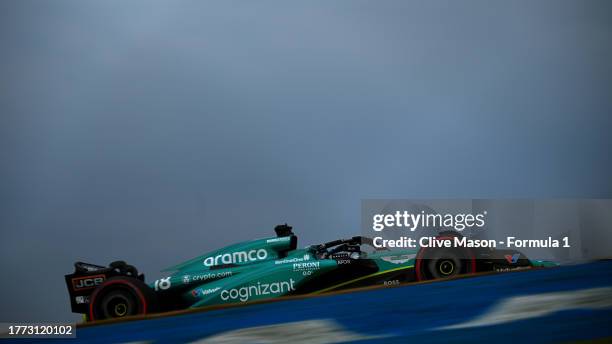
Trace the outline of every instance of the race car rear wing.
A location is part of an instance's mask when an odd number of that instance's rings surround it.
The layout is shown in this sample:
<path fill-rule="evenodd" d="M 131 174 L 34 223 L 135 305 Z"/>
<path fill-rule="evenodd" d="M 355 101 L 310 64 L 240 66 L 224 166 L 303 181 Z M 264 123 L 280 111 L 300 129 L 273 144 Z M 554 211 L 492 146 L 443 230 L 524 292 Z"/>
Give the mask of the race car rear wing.
<path fill-rule="evenodd" d="M 82 262 L 77 262 L 74 264 L 75 270 L 73 274 L 64 275 L 70 298 L 72 312 L 77 313 L 82 313 L 87 314 L 89 311 L 89 297 L 95 288 L 111 277 L 118 276 L 130 276 L 144 281 L 144 274 L 139 274 L 135 266 L 129 265 L 122 261 L 116 261 L 111 263 L 108 267 Z"/>

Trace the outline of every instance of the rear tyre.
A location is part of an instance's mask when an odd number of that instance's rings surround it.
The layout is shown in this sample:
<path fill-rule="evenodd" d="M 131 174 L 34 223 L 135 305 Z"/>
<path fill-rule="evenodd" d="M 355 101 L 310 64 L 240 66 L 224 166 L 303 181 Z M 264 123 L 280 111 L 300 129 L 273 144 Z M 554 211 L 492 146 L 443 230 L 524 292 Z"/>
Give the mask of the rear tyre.
<path fill-rule="evenodd" d="M 129 277 L 114 277 L 107 280 L 92 293 L 90 300 L 90 312 L 89 317 L 90 321 L 107 319 L 120 318 L 137 315 L 142 315 L 153 312 L 155 307 L 155 293 L 145 283 L 135 278 Z"/>

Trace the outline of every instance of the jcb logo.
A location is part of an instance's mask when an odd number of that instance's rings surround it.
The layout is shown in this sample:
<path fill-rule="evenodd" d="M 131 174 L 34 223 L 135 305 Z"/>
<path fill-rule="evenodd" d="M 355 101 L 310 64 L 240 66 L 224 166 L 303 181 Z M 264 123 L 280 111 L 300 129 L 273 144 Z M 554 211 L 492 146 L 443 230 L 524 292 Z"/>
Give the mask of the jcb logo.
<path fill-rule="evenodd" d="M 85 289 L 94 288 L 99 285 L 103 283 L 105 279 L 105 275 L 95 275 L 93 276 L 88 276 L 84 277 L 74 278 L 72 280 L 73 289 L 76 291 Z"/>

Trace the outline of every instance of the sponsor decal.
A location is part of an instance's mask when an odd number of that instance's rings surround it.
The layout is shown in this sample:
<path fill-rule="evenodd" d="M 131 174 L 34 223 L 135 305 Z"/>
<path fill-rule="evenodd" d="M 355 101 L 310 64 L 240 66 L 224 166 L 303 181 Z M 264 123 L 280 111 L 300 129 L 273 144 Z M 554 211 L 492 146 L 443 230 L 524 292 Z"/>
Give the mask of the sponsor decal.
<path fill-rule="evenodd" d="M 71 282 L 74 290 L 75 291 L 85 290 L 94 288 L 104 282 L 106 278 L 104 274 L 89 276 L 82 277 L 72 278 Z"/>
<path fill-rule="evenodd" d="M 89 296 L 76 296 L 75 298 L 75 302 L 78 304 L 88 304 L 89 302 Z"/>
<path fill-rule="evenodd" d="M 416 254 L 412 254 L 410 255 L 388 256 L 382 257 L 381 259 L 387 262 L 395 264 L 401 264 L 405 263 L 411 259 L 415 258 Z"/>
<path fill-rule="evenodd" d="M 199 288 L 192 290 L 191 294 L 195 297 L 203 296 L 211 294 L 220 290 L 220 287 L 215 287 L 217 288 L 209 289 L 205 289 Z"/>
<path fill-rule="evenodd" d="M 203 295 L 207 295 L 218 291 L 219 289 L 220 291 L 220 287 L 215 287 L 217 288 L 203 290 L 201 293 Z"/>
<path fill-rule="evenodd" d="M 190 275 L 184 275 L 183 278 L 183 282 L 184 284 L 188 284 L 190 281 Z"/>
<path fill-rule="evenodd" d="M 387 286 L 395 286 L 400 285 L 400 281 L 396 279 L 397 280 L 392 280 L 384 281 L 384 285 Z"/>
<path fill-rule="evenodd" d="M 281 237 L 277 238 L 269 239 L 266 240 L 266 243 L 271 243 L 280 242 L 289 241 L 290 239 L 291 238 L 287 236 L 285 237 Z"/>
<path fill-rule="evenodd" d="M 507 260 L 509 264 L 516 264 L 521 254 L 517 253 L 513 255 L 505 255 L 505 259 Z"/>
<path fill-rule="evenodd" d="M 271 295 L 281 294 L 295 290 L 294 281 L 295 280 L 291 279 L 288 281 L 279 281 L 268 283 L 262 283 L 258 281 L 258 283 L 238 288 L 228 289 L 221 290 L 220 297 L 223 301 L 233 300 L 237 299 L 242 302 L 247 302 L 252 296 Z"/>
<path fill-rule="evenodd" d="M 214 279 L 216 279 L 233 276 L 231 275 L 234 274 L 230 271 L 220 271 L 222 272 L 213 273 L 209 273 L 198 275 L 192 275 L 191 277 L 191 281 L 195 282 L 196 281 L 204 281 Z"/>
<path fill-rule="evenodd" d="M 305 276 L 311 275 L 313 271 L 318 270 L 320 267 L 320 262 L 316 261 L 312 262 L 309 262 L 293 263 L 293 271 L 296 272 L 301 272 Z"/>
<path fill-rule="evenodd" d="M 522 266 L 517 266 L 511 267 L 507 266 L 503 267 L 498 266 L 494 267 L 494 269 L 495 272 L 505 272 L 521 270 L 526 270 L 531 268 L 529 266 L 525 266 L 521 267 Z"/>
<path fill-rule="evenodd" d="M 313 262 L 293 263 L 293 270 L 295 271 L 314 270 L 318 270 L 320 267 L 320 262 L 317 261 Z"/>
<path fill-rule="evenodd" d="M 96 266 L 84 263 L 82 263 L 81 262 L 80 267 L 84 268 L 89 272 L 91 272 L 99 270 L 101 268 L 98 266 Z"/>
<path fill-rule="evenodd" d="M 209 267 L 218 265 L 227 264 L 244 263 L 254 261 L 263 260 L 267 259 L 268 255 L 267 250 L 263 249 L 256 250 L 242 251 L 221 254 L 205 258 L 203 262 L 204 265 Z"/>
<path fill-rule="evenodd" d="M 155 291 L 166 290 L 170 288 L 171 287 L 171 283 L 170 278 L 172 277 L 167 277 L 155 281 L 154 285 L 155 289 Z"/>
<path fill-rule="evenodd" d="M 352 261 L 349 259 L 346 259 L 342 260 L 337 260 L 337 263 L 338 265 L 342 265 L 351 264 Z"/>
<path fill-rule="evenodd" d="M 304 256 L 300 258 L 301 257 L 290 258 L 286 259 L 278 260 L 275 261 L 275 264 L 283 264 L 301 262 L 310 260 L 311 256 L 308 254 L 304 254 Z"/>

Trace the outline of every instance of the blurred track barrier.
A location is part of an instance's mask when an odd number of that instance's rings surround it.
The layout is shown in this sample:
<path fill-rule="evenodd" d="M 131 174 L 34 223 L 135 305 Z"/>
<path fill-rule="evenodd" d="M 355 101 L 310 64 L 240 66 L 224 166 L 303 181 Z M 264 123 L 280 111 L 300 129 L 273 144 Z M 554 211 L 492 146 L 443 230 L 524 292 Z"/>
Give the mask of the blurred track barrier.
<path fill-rule="evenodd" d="M 98 343 L 121 342 L 170 343 L 320 343 L 350 342 L 369 343 L 408 343 L 491 342 L 502 343 L 533 342 L 560 342 L 612 338 L 612 260 L 586 264 L 539 270 L 483 276 L 440 282 L 284 301 L 172 316 L 78 328 L 77 339 L 64 340 L 71 343 L 80 342 Z"/>
<path fill-rule="evenodd" d="M 327 319 L 310 320 L 255 327 L 226 332 L 197 341 L 192 343 L 205 344 L 251 343 L 301 343 L 320 344 L 362 341 L 368 339 L 381 338 L 386 336 L 375 335 L 375 336 L 364 335 L 346 330 L 340 325 L 333 320 Z"/>
<path fill-rule="evenodd" d="M 457 329 L 495 325 L 533 318 L 541 317 L 562 311 L 576 309 L 603 309 L 612 307 L 612 287 L 586 289 L 564 292 L 543 293 L 524 296 L 516 296 L 503 300 L 491 310 L 473 320 L 458 324 L 442 327 L 439 329 Z"/>

